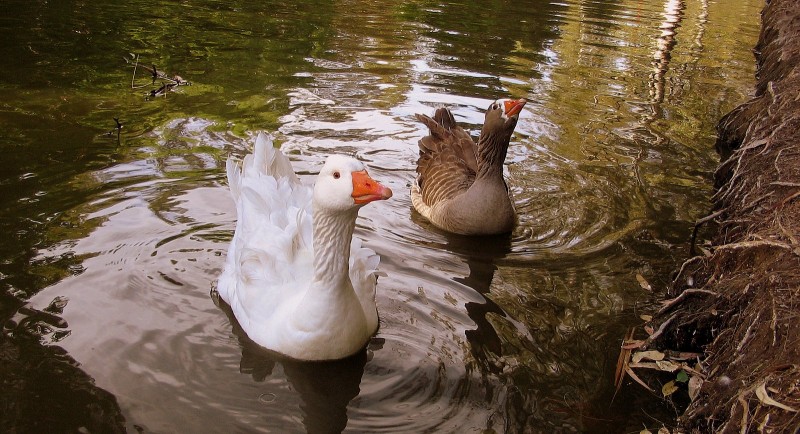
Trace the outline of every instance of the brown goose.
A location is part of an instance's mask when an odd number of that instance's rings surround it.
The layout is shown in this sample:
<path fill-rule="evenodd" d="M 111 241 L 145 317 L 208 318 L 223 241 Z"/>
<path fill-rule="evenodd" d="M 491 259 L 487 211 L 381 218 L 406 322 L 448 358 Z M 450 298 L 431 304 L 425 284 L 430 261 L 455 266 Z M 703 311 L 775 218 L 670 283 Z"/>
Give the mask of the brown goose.
<path fill-rule="evenodd" d="M 525 99 L 499 99 L 490 105 L 485 115 L 485 121 L 476 145 L 470 135 L 455 123 L 452 113 L 446 108 L 437 109 L 433 118 L 418 113 L 415 117 L 430 129 L 430 134 L 419 140 L 420 154 L 417 165 L 417 177 L 411 189 L 411 197 L 414 208 L 436 226 L 448 232 L 466 235 L 489 235 L 511 232 L 516 222 L 516 216 L 503 175 L 503 166 L 511 136 L 517 123 L 519 113 L 526 103 Z"/>

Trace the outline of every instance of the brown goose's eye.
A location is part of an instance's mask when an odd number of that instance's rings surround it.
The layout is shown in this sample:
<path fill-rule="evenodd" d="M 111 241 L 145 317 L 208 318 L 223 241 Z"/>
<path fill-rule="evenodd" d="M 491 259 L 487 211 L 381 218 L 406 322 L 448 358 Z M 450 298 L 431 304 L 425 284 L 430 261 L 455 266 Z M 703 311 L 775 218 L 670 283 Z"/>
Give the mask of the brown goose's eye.
<path fill-rule="evenodd" d="M 339 179 L 340 177 L 340 173 L 337 171 L 333 173 L 333 177 L 336 179 Z"/>

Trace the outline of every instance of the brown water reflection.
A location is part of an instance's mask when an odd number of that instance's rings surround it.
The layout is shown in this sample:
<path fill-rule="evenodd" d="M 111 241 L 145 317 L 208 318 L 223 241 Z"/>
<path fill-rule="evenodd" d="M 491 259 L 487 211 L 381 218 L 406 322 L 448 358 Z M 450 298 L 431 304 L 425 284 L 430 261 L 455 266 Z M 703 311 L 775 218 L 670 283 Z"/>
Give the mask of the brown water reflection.
<path fill-rule="evenodd" d="M 706 213 L 714 164 L 713 127 L 720 115 L 744 100 L 751 85 L 760 2 L 523 0 L 512 2 L 351 1 L 267 2 L 13 2 L 0 30 L 0 67 L 0 230 L 0 279 L 4 335 L 16 337 L 14 327 L 21 323 L 43 344 L 63 347 L 98 384 L 116 397 L 131 432 L 492 432 L 631 432 L 673 417 L 673 410 L 635 386 L 624 386 L 614 399 L 613 373 L 621 336 L 654 301 L 685 254 L 692 222 Z M 209 295 L 233 233 L 235 213 L 223 175 L 227 155 L 245 155 L 257 131 L 272 132 L 307 181 L 330 152 L 354 155 L 369 165 L 371 174 L 396 192 L 391 201 L 363 209 L 355 233 L 382 256 L 378 301 L 382 328 L 362 355 L 332 364 L 303 364 L 279 359 L 251 345 Z M 423 127 L 412 116 L 448 104 L 460 125 L 477 134 L 487 103 L 503 96 L 527 98 L 505 166 L 521 225 L 506 237 L 464 238 L 439 232 L 413 212 L 408 193 Z M 131 88 L 130 54 L 193 82 L 164 97 L 145 99 L 143 90 Z M 652 294 L 641 290 L 635 275 L 645 276 L 657 290 Z M 111 134 L 116 117 L 124 124 L 119 136 Z M 53 302 L 61 309 L 41 316 Z"/>

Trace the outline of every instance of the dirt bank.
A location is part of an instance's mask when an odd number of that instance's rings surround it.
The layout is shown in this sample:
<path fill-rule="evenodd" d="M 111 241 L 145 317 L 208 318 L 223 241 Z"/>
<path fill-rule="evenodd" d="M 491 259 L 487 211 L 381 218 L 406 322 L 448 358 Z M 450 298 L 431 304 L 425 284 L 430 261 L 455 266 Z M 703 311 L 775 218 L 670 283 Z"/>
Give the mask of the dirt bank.
<path fill-rule="evenodd" d="M 717 148 L 722 160 L 715 174 L 716 191 L 710 215 L 698 223 L 700 238 L 711 239 L 698 255 L 687 260 L 677 273 L 668 292 L 671 297 L 640 336 L 632 336 L 625 345 L 632 354 L 654 349 L 652 359 L 664 358 L 658 363 L 640 354 L 625 361 L 651 387 L 675 377 L 677 392 L 664 388 L 662 394 L 690 394 L 693 398 L 678 422 L 677 431 L 705 433 L 716 432 L 800 432 L 800 0 L 771 0 L 762 11 L 762 30 L 755 51 L 757 69 L 755 97 L 723 117 L 719 123 Z"/>

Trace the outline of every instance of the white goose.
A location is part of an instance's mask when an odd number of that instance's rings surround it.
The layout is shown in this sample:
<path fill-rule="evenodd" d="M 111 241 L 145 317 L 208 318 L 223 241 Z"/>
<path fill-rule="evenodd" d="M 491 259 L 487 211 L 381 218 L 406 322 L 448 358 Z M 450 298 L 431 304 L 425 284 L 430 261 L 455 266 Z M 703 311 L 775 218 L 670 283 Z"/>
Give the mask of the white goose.
<path fill-rule="evenodd" d="M 358 352 L 378 329 L 378 321 L 375 294 L 379 256 L 372 250 L 361 246 L 361 240 L 352 237 L 358 211 L 365 203 L 391 198 L 392 191 L 370 178 L 362 163 L 352 158 L 336 155 L 330 156 L 321 170 L 313 188 L 302 183 L 294 173 L 289 161 L 262 132 L 257 138 L 254 153 L 245 157 L 241 167 L 230 158 L 227 162 L 227 176 L 237 209 L 238 220 L 228 253 L 225 269 L 219 279 L 217 290 L 221 298 L 229 304 L 237 320 L 250 339 L 268 349 L 298 360 L 329 360 L 343 358 Z"/>

